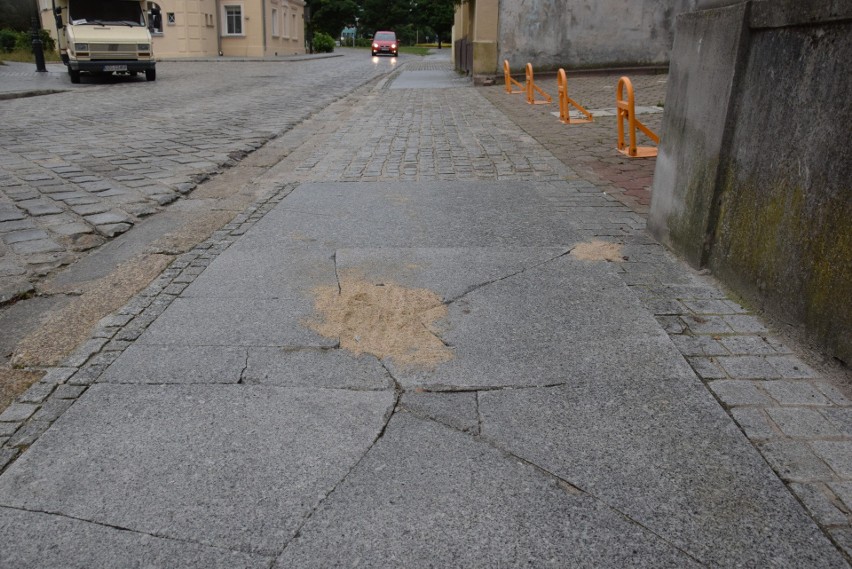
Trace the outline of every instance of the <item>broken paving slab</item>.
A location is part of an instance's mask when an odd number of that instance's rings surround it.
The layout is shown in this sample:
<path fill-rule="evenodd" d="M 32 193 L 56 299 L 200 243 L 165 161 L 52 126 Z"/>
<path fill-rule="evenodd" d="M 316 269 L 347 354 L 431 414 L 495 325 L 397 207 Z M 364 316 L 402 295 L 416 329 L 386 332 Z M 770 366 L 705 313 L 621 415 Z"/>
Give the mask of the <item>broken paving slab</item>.
<path fill-rule="evenodd" d="M 245 348 L 236 348 L 224 346 L 196 346 L 132 344 L 108 367 L 98 381 L 102 383 L 133 383 L 172 384 L 177 383 L 194 384 L 240 383 L 242 373 L 246 366 L 247 353 Z"/>
<path fill-rule="evenodd" d="M 48 512 L 166 538 L 263 555 L 276 554 L 295 533 L 305 518 L 373 444 L 394 404 L 393 391 L 354 392 L 237 385 L 196 386 L 94 385 L 0 477 L 0 506 Z"/>
<path fill-rule="evenodd" d="M 312 299 L 311 290 L 322 285 L 337 285 L 337 277 L 335 268 L 334 251 L 314 246 L 268 247 L 263 248 L 243 247 L 238 242 L 220 254 L 182 293 L 183 297 L 249 298 L 264 299 Z"/>
<path fill-rule="evenodd" d="M 450 305 L 448 315 L 435 325 L 436 333 L 453 352 L 453 358 L 432 368 L 400 365 L 390 357 L 386 363 L 399 382 L 406 387 L 441 389 L 552 385 L 582 379 L 605 381 L 612 377 L 657 378 L 693 378 L 694 374 L 655 319 L 645 310 L 623 282 L 603 263 L 560 258 L 475 290 Z"/>
<path fill-rule="evenodd" d="M 26 511 L 0 507 L 0 539 L 5 545 L 0 551 L 0 566 L 19 569 L 56 567 L 66 569 L 89 569 L 95 567 L 149 568 L 164 567 L 188 567 L 232 569 L 267 568 L 271 560 L 267 557 L 174 540 L 97 524 L 48 513 Z"/>
<path fill-rule="evenodd" d="M 330 388 L 360 390 L 371 390 L 394 389 L 394 383 L 387 371 L 375 357 L 368 355 L 357 357 L 343 350 L 307 348 L 303 349 L 263 348 L 249 348 L 243 383 L 310 388 Z"/>
<path fill-rule="evenodd" d="M 313 242 L 331 249 L 368 247 L 502 247 L 513 246 L 532 247 L 565 246 L 582 241 L 585 236 L 565 219 L 539 191 L 554 191 L 545 183 L 471 182 L 449 182 L 435 181 L 403 183 L 310 183 L 301 185 L 249 230 L 241 241 L 244 247 L 289 244 L 296 242 Z"/>
<path fill-rule="evenodd" d="M 771 565 L 789 567 L 847 567 L 846 563 L 741 432 L 697 379 L 637 381 L 627 377 L 608 381 L 577 381 L 561 387 L 483 392 L 479 396 L 482 436 L 497 445 L 577 486 L 705 564 L 722 567 Z"/>
<path fill-rule="evenodd" d="M 475 434 L 479 434 L 478 396 L 476 392 L 443 392 L 439 393 L 410 391 L 403 394 L 400 402 L 401 406 L 419 416 L 424 416 L 454 428 Z"/>
<path fill-rule="evenodd" d="M 138 344 L 159 345 L 207 346 L 246 346 L 331 348 L 337 346 L 337 338 L 324 338 L 302 324 L 314 317 L 312 300 L 213 298 L 200 298 L 176 298 L 162 315 L 147 328 L 137 340 Z"/>
<path fill-rule="evenodd" d="M 275 567 L 349 567 L 356 564 L 367 567 L 516 567 L 520 566 L 599 567 L 651 566 L 656 567 L 695 567 L 700 566 L 687 555 L 595 499 L 559 484 L 554 478 L 466 434 L 404 412 L 395 414 L 381 439 L 312 516 L 279 557 Z"/>
<path fill-rule="evenodd" d="M 483 247 L 462 248 L 395 248 L 339 249 L 336 253 L 336 262 L 339 273 L 356 274 L 376 284 L 391 282 L 410 288 L 425 288 L 438 294 L 446 302 L 462 296 L 474 289 L 492 282 L 507 278 L 531 268 L 551 261 L 568 252 L 569 247 L 509 247 L 505 248 Z"/>

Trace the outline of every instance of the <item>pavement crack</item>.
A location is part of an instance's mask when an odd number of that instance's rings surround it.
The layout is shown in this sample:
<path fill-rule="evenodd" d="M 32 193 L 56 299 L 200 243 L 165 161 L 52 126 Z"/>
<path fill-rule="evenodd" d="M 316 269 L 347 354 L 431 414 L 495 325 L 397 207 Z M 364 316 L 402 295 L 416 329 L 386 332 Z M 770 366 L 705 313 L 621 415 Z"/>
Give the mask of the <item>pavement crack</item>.
<path fill-rule="evenodd" d="M 278 553 L 279 558 L 293 541 L 299 538 L 303 529 L 322 506 L 335 492 L 340 485 L 344 483 L 363 461 L 374 447 L 384 436 L 392 418 L 397 412 L 399 408 L 401 396 L 403 392 L 400 385 L 389 369 L 379 359 L 379 362 L 387 371 L 394 383 L 394 400 L 384 418 L 383 423 L 377 434 L 373 440 L 361 455 L 331 489 L 322 496 L 310 511 L 305 516 L 290 538 L 284 545 Z"/>
<path fill-rule="evenodd" d="M 243 368 L 240 372 L 239 377 L 237 384 L 244 384 L 246 379 L 245 375 L 247 371 L 249 363 L 249 357 L 250 357 L 248 348 L 245 351 L 245 360 Z"/>
<path fill-rule="evenodd" d="M 0 505 L 0 509 L 4 508 L 23 512 L 47 515 L 90 524 L 114 530 L 127 532 L 142 536 L 146 536 L 178 543 L 196 545 L 204 547 L 223 551 L 253 554 L 257 555 L 259 553 L 250 549 L 233 548 L 192 540 L 179 538 L 118 525 L 84 518 L 60 512 L 5 505 Z M 266 556 L 272 555 L 268 553 L 260 553 Z"/>
<path fill-rule="evenodd" d="M 406 412 L 422 420 L 428 420 L 470 437 L 479 443 L 484 444 L 496 450 L 506 457 L 528 466 L 547 478 L 551 479 L 561 488 L 570 494 L 578 496 L 585 496 L 597 502 L 629 523 L 636 526 L 654 536 L 662 542 L 681 553 L 696 563 L 703 566 L 708 564 L 685 549 L 627 513 L 612 505 L 602 498 L 584 489 L 579 485 L 503 447 L 493 440 L 482 435 L 482 426 L 483 420 L 479 406 L 479 395 L 477 392 L 477 413 L 479 420 L 479 433 L 473 433 L 433 417 L 406 408 Z"/>
<path fill-rule="evenodd" d="M 449 305 L 458 301 L 470 294 L 480 289 L 497 283 L 514 277 L 552 262 L 565 256 L 570 254 L 574 247 L 572 247 L 555 256 L 529 266 L 525 267 L 506 275 L 481 283 L 473 285 L 460 294 L 444 301 L 444 305 Z"/>
<path fill-rule="evenodd" d="M 336 249 L 332 255 L 332 260 L 334 264 L 335 276 L 337 284 L 338 291 L 338 295 L 342 295 L 342 290 L 341 281 L 339 273 L 339 269 L 337 261 L 337 251 Z"/>

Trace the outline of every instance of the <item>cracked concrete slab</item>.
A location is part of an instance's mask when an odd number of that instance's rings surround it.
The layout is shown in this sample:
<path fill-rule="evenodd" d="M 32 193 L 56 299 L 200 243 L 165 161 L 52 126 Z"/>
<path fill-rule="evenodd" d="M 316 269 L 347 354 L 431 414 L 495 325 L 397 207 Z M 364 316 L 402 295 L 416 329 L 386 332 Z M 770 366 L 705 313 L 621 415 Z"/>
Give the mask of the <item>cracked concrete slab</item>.
<path fill-rule="evenodd" d="M 227 569 L 259 569 L 268 567 L 271 560 L 267 557 L 165 538 L 46 513 L 25 511 L 0 507 L 0 541 L 8 545 L 0 549 L 0 566 L 21 569 L 37 568 L 88 569 L 95 567 L 120 567 L 128 569 L 144 569 L 192 566 Z"/>
<path fill-rule="evenodd" d="M 321 248 L 295 244 L 288 248 L 270 247 L 261 248 L 244 246 L 240 243 L 232 246 L 220 255 L 194 281 L 183 293 L 183 297 L 208 297 L 308 299 L 312 288 L 336 283 L 334 251 Z"/>
<path fill-rule="evenodd" d="M 387 371 L 375 357 L 367 355 L 356 357 L 343 350 L 335 349 L 317 349 L 311 348 L 295 350 L 276 348 L 249 348 L 247 366 L 244 375 L 244 383 L 297 387 L 353 389 L 351 390 L 370 390 L 393 389 L 393 381 Z"/>
<path fill-rule="evenodd" d="M 276 567 L 387 567 L 601 567 L 650 566 L 657 567 L 698 567 L 692 558 L 591 497 L 559 484 L 555 479 L 470 436 L 431 421 L 417 419 L 405 412 L 393 416 L 382 438 L 310 518 L 277 560 Z"/>
<path fill-rule="evenodd" d="M 149 383 L 153 384 L 192 383 L 212 384 L 217 383 L 238 383 L 246 366 L 247 352 L 245 348 L 236 348 L 224 346 L 206 346 L 152 345 L 132 344 L 108 367 L 98 381 L 102 383 Z"/>
<path fill-rule="evenodd" d="M 337 346 L 336 339 L 323 338 L 300 323 L 314 315 L 311 300 L 214 298 L 177 298 L 158 319 L 153 322 L 136 341 L 141 344 L 158 345 L 211 346 L 263 346 L 328 348 Z"/>
<path fill-rule="evenodd" d="M 94 385 L 39 440 L 0 477 L 0 506 L 50 512 L 163 537 L 264 555 L 277 554 L 306 517 L 373 444 L 396 400 L 392 391 L 364 392 L 295 389 L 264 386 L 180 386 Z"/>
<path fill-rule="evenodd" d="M 606 382 L 580 379 L 562 387 L 484 392 L 479 394 L 483 437 L 577 486 L 618 510 L 706 564 L 725 567 L 740 566 L 847 567 L 842 558 L 717 403 L 697 379 L 639 380 L 628 370 Z"/>
<path fill-rule="evenodd" d="M 430 370 L 403 368 L 390 359 L 385 363 L 403 386 L 439 389 L 553 385 L 583 379 L 606 381 L 628 369 L 639 379 L 695 377 L 693 373 L 654 318 L 650 316 L 621 280 L 609 268 L 607 263 L 592 263 L 560 257 L 550 262 L 473 291 L 451 304 L 447 318 L 437 323 L 438 335 L 454 351 L 454 358 Z"/>
<path fill-rule="evenodd" d="M 336 255 L 338 271 L 355 271 L 374 283 L 393 282 L 407 287 L 429 289 L 440 295 L 445 302 L 461 297 L 473 289 L 510 276 L 552 260 L 570 251 L 567 247 L 509 247 L 505 248 L 479 247 L 463 248 L 395 248 L 339 249 Z"/>

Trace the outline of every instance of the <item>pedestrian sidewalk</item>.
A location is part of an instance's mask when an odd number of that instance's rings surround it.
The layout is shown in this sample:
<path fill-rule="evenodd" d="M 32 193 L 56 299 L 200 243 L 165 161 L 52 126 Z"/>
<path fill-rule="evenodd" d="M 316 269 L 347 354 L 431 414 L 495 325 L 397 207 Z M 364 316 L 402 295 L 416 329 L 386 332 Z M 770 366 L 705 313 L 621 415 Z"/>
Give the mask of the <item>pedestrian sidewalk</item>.
<path fill-rule="evenodd" d="M 265 175 L 277 189 L 178 260 L 128 305 L 104 321 L 87 344 L 0 415 L 0 437 L 7 437 L 0 459 L 0 534 L 5 542 L 0 565 L 23 567 L 63 566 L 324 567 L 336 566 L 477 567 L 658 567 L 727 566 L 848 567 L 850 495 L 850 401 L 770 337 L 759 321 L 721 292 L 709 277 L 691 272 L 646 235 L 643 218 L 565 164 L 489 102 L 491 94 L 454 80 L 447 63 L 438 59 L 410 65 L 377 87 L 330 138 L 335 145 L 304 144 Z M 431 87 L 425 79 L 442 67 L 447 77 Z"/>

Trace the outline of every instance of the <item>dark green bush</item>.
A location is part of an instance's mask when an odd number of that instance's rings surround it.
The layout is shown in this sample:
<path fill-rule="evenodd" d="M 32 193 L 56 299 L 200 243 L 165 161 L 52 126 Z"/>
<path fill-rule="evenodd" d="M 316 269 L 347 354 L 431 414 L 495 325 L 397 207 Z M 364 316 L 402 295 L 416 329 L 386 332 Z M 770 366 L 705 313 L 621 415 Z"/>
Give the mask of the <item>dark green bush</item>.
<path fill-rule="evenodd" d="M 30 31 L 16 31 L 5 29 L 0 31 L 0 50 L 6 52 L 19 51 L 32 52 L 32 41 Z M 41 29 L 39 32 L 43 45 L 43 51 L 48 52 L 55 51 L 55 42 L 47 30 Z"/>
<path fill-rule="evenodd" d="M 313 37 L 313 48 L 314 52 L 323 53 L 330 53 L 334 51 L 335 41 L 330 35 L 322 32 L 316 32 Z"/>
<path fill-rule="evenodd" d="M 0 32 L 0 51 L 7 52 L 7 53 L 15 50 L 18 40 L 19 32 L 7 29 L 2 29 Z"/>

